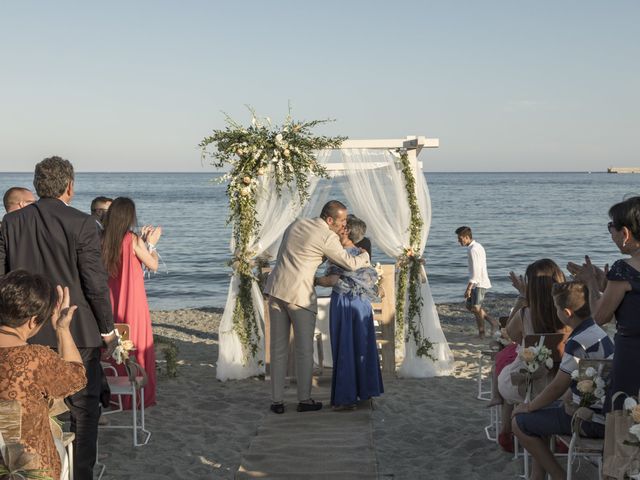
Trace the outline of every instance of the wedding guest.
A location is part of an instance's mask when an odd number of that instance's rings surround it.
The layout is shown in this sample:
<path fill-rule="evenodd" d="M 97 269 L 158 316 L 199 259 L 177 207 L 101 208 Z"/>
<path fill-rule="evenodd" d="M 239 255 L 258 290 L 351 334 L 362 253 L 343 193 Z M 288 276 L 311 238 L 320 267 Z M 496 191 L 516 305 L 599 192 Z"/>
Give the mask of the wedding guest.
<path fill-rule="evenodd" d="M 485 334 L 485 321 L 490 324 L 492 331 L 498 328 L 498 322 L 487 314 L 482 305 L 486 291 L 491 285 L 488 274 L 486 260 L 486 253 L 482 245 L 473 239 L 471 228 L 467 226 L 461 226 L 455 230 L 460 245 L 468 248 L 469 280 L 464 295 L 466 308 L 473 313 L 476 319 L 478 330 L 478 335 L 481 339 Z"/>
<path fill-rule="evenodd" d="M 366 236 L 367 226 L 365 222 L 352 214 L 348 214 L 347 223 L 351 225 L 351 230 L 355 246 L 365 250 L 369 255 L 371 263 L 372 261 L 372 245 L 370 239 Z"/>
<path fill-rule="evenodd" d="M 21 443 L 27 452 L 38 455 L 36 462 L 31 468 L 42 469 L 43 474 L 54 479 L 60 479 L 62 463 L 51 432 L 48 400 L 69 396 L 82 389 L 86 384 L 85 368 L 70 331 L 70 324 L 77 306 L 69 306 L 69 289 L 58 287 L 54 289 L 47 279 L 40 275 L 33 275 L 23 270 L 16 270 L 0 278 L 0 400 L 17 400 L 21 407 Z M 26 342 L 37 333 L 48 319 L 55 333 L 57 353 L 48 347 L 40 345 L 31 345 Z"/>
<path fill-rule="evenodd" d="M 513 452 L 514 446 L 510 419 L 514 404 L 524 401 L 516 386 L 511 381 L 511 373 L 523 367 L 517 359 L 520 350 L 519 346 L 526 335 L 548 333 L 562 333 L 568 336 L 569 328 L 560 320 L 553 301 L 552 292 L 554 285 L 565 281 L 564 273 L 556 263 L 549 259 L 541 259 L 532 263 L 527 267 L 524 278 L 510 271 L 510 276 L 512 283 L 519 293 L 506 327 L 507 336 L 514 342 L 496 355 L 495 368 L 497 379 L 495 383 L 497 387 L 496 397 L 490 403 L 502 403 L 502 424 L 497 443 L 506 451 Z"/>
<path fill-rule="evenodd" d="M 53 283 L 68 286 L 73 302 L 79 306 L 71 329 L 71 333 L 82 357 L 87 377 L 87 386 L 65 400 L 71 412 L 71 430 L 75 432 L 74 449 L 74 474 L 76 480 L 92 480 L 95 460 L 103 376 L 100 360 L 102 346 L 106 345 L 109 351 L 115 346 L 117 338 L 113 330 L 113 320 L 107 284 L 107 277 L 100 255 L 100 241 L 97 227 L 92 217 L 70 206 L 75 191 L 73 167 L 69 161 L 58 157 L 50 157 L 36 164 L 34 175 L 34 187 L 40 199 L 32 205 L 5 215 L 0 230 L 0 275 L 19 269 L 43 275 Z M 56 347 L 57 336 L 51 324 L 47 323 L 30 339 L 31 343 Z"/>
<path fill-rule="evenodd" d="M 609 211 L 610 220 L 608 228 L 612 240 L 620 252 L 630 256 L 616 261 L 606 274 L 592 265 L 588 256 L 582 269 L 573 269 L 580 278 L 584 278 L 593 292 L 592 306 L 595 321 L 602 326 L 615 318 L 616 322 L 615 347 L 616 351 L 613 363 L 607 409 L 621 410 L 624 396 L 620 396 L 615 405 L 611 405 L 611 396 L 619 391 L 635 397 L 640 389 L 640 377 L 637 373 L 640 369 L 640 197 L 636 196 L 623 201 L 612 206 Z M 603 295 L 598 293 L 604 289 Z"/>
<path fill-rule="evenodd" d="M 108 197 L 102 196 L 98 196 L 92 200 L 90 208 L 92 216 L 95 217 L 97 222 L 101 229 L 103 228 L 104 218 L 109 208 L 113 201 L 113 199 Z"/>
<path fill-rule="evenodd" d="M 155 272 L 158 267 L 158 257 L 156 246 L 162 234 L 161 227 L 143 226 L 139 236 L 132 231 L 137 227 L 137 220 L 135 204 L 130 198 L 118 197 L 113 201 L 105 217 L 102 247 L 102 258 L 109 275 L 108 283 L 113 309 L 114 323 L 125 323 L 129 325 L 130 331 L 129 336 L 135 347 L 133 354 L 138 362 L 145 370 L 148 376 L 148 381 L 144 393 L 144 407 L 156 404 L 156 378 L 155 355 L 151 320 L 144 282 L 143 266 Z M 123 408 L 132 408 L 130 398 L 123 398 Z M 119 374 L 127 374 L 121 365 L 115 367 L 120 370 Z"/>
<path fill-rule="evenodd" d="M 380 396 L 383 392 L 383 387 L 376 341 L 371 302 L 377 298 L 376 288 L 377 274 L 375 269 L 369 266 L 350 272 L 330 262 L 325 276 L 316 278 L 316 285 L 333 288 L 330 306 L 330 334 L 333 363 L 331 397 L 331 405 L 337 409 L 349 409 L 357 407 L 357 402 Z M 355 244 L 356 239 L 362 238 L 362 228 L 363 222 L 350 214 L 345 228 L 340 234 L 341 243 L 348 254 L 357 255 L 361 252 Z"/>
<path fill-rule="evenodd" d="M 590 316 L 589 299 L 589 289 L 581 282 L 566 282 L 553 285 L 552 294 L 559 318 L 573 330 L 566 343 L 559 370 L 551 383 L 534 399 L 529 403 L 522 403 L 515 408 L 513 414 L 512 428 L 520 443 L 533 457 L 531 480 L 544 480 L 547 472 L 553 480 L 566 478 L 564 471 L 549 448 L 548 436 L 557 435 L 572 435 L 572 416 L 567 413 L 560 398 L 571 388 L 573 405 L 579 405 L 580 399 L 576 380 L 572 379 L 572 373 L 577 370 L 581 359 L 610 359 L 613 355 L 614 347 L 612 341 Z M 591 421 L 583 421 L 580 427 L 583 435 L 590 438 L 604 438 L 604 419 L 602 415 L 602 404 L 597 402 L 590 406 L 595 414 Z"/>
<path fill-rule="evenodd" d="M 333 200 L 324 205 L 319 218 L 302 218 L 295 221 L 285 230 L 274 268 L 268 278 L 264 292 L 268 297 L 271 334 L 271 376 L 272 398 L 271 411 L 281 415 L 285 410 L 283 402 L 285 377 L 287 368 L 290 330 L 293 325 L 295 340 L 295 362 L 296 368 L 298 401 L 297 412 L 315 411 L 322 408 L 322 403 L 311 399 L 311 392 L 313 361 L 313 339 L 317 310 L 317 299 L 314 289 L 315 273 L 326 257 L 333 263 L 349 271 L 353 271 L 370 265 L 368 254 L 364 251 L 356 256 L 348 254 L 340 243 L 338 233 L 345 227 L 347 218 L 347 207 L 339 201 Z"/>
<path fill-rule="evenodd" d="M 9 213 L 22 208 L 35 202 L 36 200 L 33 194 L 29 189 L 22 187 L 10 187 L 5 193 L 3 197 L 3 202 L 6 213 Z"/>

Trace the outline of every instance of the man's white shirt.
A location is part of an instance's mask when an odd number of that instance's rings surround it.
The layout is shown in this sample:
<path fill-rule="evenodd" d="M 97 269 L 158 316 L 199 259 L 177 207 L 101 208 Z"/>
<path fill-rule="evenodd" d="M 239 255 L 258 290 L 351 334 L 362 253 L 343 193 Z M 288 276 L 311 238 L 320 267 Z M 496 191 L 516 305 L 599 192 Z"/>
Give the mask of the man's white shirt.
<path fill-rule="evenodd" d="M 473 240 L 468 246 L 469 283 L 472 283 L 476 287 L 488 289 L 492 287 L 489 279 L 486 262 L 486 254 L 484 249 L 481 244 Z"/>

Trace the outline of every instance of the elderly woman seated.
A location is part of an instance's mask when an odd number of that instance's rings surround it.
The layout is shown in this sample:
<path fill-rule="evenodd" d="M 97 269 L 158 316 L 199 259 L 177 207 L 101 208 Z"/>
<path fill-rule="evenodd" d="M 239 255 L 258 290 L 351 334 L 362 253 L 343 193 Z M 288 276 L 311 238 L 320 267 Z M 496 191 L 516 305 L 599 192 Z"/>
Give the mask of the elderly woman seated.
<path fill-rule="evenodd" d="M 80 354 L 72 338 L 69 328 L 76 306 L 69 306 L 69 288 L 54 288 L 46 278 L 18 270 L 0 278 L 0 400 L 18 400 L 21 406 L 21 442 L 26 452 L 36 454 L 33 467 L 42 470 L 42 475 L 59 480 L 61 472 L 61 459 L 55 446 L 49 419 L 49 400 L 66 397 L 82 389 L 86 384 L 85 372 Z M 27 340 L 38 332 L 47 320 L 52 322 L 58 341 L 58 353 L 48 347 L 28 344 Z"/>

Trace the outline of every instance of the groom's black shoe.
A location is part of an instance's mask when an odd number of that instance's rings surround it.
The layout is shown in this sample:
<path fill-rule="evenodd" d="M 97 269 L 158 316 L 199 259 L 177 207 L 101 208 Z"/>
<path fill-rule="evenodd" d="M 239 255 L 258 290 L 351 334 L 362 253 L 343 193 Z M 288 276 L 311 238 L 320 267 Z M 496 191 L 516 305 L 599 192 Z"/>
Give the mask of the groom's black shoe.
<path fill-rule="evenodd" d="M 302 402 L 298 403 L 297 410 L 298 412 L 317 411 L 321 409 L 322 408 L 322 404 L 321 402 L 317 402 L 312 399 L 308 399 L 310 400 L 306 402 Z"/>
<path fill-rule="evenodd" d="M 282 414 L 285 412 L 285 408 L 283 403 L 272 403 L 270 407 L 270 410 L 274 413 L 278 414 Z"/>

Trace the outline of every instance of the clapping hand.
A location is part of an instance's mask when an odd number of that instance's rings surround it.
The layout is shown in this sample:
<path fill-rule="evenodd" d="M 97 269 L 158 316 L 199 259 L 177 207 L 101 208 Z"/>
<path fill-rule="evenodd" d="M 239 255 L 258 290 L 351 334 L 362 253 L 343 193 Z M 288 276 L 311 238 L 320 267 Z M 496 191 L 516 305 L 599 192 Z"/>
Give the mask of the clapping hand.
<path fill-rule="evenodd" d="M 56 288 L 58 299 L 51 316 L 51 321 L 54 331 L 56 331 L 69 328 L 72 318 L 77 306 L 70 306 L 70 296 L 68 287 L 61 287 L 59 284 Z"/>
<path fill-rule="evenodd" d="M 588 285 L 595 283 L 597 286 L 599 291 L 603 291 L 606 288 L 607 280 L 606 276 L 609 270 L 608 264 L 604 266 L 603 270 L 591 263 L 590 257 L 586 254 L 585 258 L 585 262 L 582 266 L 572 262 L 567 263 L 567 270 L 574 276 L 575 280 L 580 281 Z"/>
<path fill-rule="evenodd" d="M 522 275 L 517 275 L 512 270 L 509 274 L 509 277 L 514 288 L 518 291 L 520 295 L 524 297 L 526 293 L 526 284 Z"/>
<path fill-rule="evenodd" d="M 162 234 L 162 226 L 157 226 L 155 227 L 150 225 L 146 225 L 141 228 L 141 236 L 144 241 L 152 244 L 156 245 L 160 238 Z"/>

